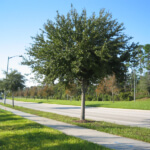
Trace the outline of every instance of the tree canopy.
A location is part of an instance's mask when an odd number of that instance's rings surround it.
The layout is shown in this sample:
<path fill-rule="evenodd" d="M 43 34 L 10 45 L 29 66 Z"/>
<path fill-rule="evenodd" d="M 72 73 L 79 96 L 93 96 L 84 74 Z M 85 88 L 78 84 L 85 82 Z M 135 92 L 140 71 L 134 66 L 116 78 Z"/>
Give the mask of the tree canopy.
<path fill-rule="evenodd" d="M 5 90 L 13 92 L 12 93 L 12 98 L 14 94 L 14 92 L 18 90 L 18 88 L 23 89 L 25 86 L 25 80 L 24 76 L 20 74 L 17 70 L 16 70 L 12 71 L 12 72 L 8 74 L 6 72 L 7 78 L 5 79 L 3 79 L 3 86 Z M 13 101 L 13 107 L 14 105 L 14 99 Z"/>
<path fill-rule="evenodd" d="M 12 73 L 7 74 L 7 78 L 2 81 L 5 83 L 3 83 L 5 87 L 6 90 L 10 90 L 12 92 L 17 91 L 19 87 L 21 89 L 25 87 L 24 82 L 25 84 L 25 81 L 24 76 L 20 74 L 17 70 L 15 70 L 11 72 Z"/>
<path fill-rule="evenodd" d="M 24 64 L 31 66 L 34 72 L 45 75 L 45 79 L 53 81 L 56 79 L 66 82 L 71 82 L 76 79 L 81 85 L 82 97 L 82 103 L 83 109 L 82 114 L 84 114 L 84 109 L 85 93 L 87 88 L 90 83 L 94 83 L 103 78 L 107 75 L 115 74 L 118 78 L 122 77 L 126 71 L 126 67 L 125 62 L 130 61 L 130 53 L 135 49 L 136 45 L 135 43 L 129 44 L 131 38 L 124 34 L 124 25 L 120 23 L 115 19 L 113 19 L 111 14 L 107 12 L 103 9 L 99 11 L 99 16 L 96 16 L 94 12 L 91 17 L 87 17 L 86 10 L 83 10 L 81 14 L 79 15 L 76 10 L 72 7 L 70 11 L 67 16 L 61 15 L 57 12 L 57 16 L 55 22 L 48 20 L 46 24 L 44 24 L 44 29 L 41 29 L 41 33 L 33 37 L 33 43 L 29 49 L 27 49 L 27 55 L 30 57 L 24 61 Z M 84 115 L 82 115 L 81 119 L 84 119 Z"/>

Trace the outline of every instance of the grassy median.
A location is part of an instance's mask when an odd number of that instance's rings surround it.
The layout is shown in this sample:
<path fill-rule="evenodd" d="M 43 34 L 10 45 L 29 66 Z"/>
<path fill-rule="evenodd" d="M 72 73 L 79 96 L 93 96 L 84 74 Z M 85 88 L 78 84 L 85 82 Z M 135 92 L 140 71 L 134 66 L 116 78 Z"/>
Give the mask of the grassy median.
<path fill-rule="evenodd" d="M 29 120 L 23 118 L 19 116 L 13 114 L 7 111 L 0 109 L 0 150 L 49 150 L 47 149 L 56 150 L 108 150 L 108 148 L 95 144 L 70 136 L 68 136 L 58 131 L 51 128 L 46 127 Z"/>
<path fill-rule="evenodd" d="M 14 109 L 15 109 L 32 114 L 47 118 L 48 118 L 72 124 L 87 128 L 112 134 L 117 135 L 124 137 L 130 138 L 143 141 L 145 142 L 149 142 L 150 144 L 150 129 L 148 128 L 133 127 L 121 125 L 111 123 L 100 121 L 92 121 L 85 123 L 76 122 L 80 119 L 73 117 L 75 118 L 61 115 L 48 112 L 44 112 L 30 109 L 22 107 L 15 106 Z M 14 108 L 10 105 L 6 104 L 5 106 L 12 108 Z M 0 103 L 1 105 L 5 105 L 1 103 Z"/>

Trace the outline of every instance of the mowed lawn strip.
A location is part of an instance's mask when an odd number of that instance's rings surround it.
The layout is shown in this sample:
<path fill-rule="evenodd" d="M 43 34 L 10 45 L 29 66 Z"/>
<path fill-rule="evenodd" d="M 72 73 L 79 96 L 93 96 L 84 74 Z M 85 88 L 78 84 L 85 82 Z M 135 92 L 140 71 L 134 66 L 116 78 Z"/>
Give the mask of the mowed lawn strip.
<path fill-rule="evenodd" d="M 136 102 L 132 101 L 115 101 L 114 103 L 111 101 L 86 101 L 85 104 L 86 106 L 99 107 L 115 108 L 132 109 L 149 110 L 150 110 L 150 99 L 143 99 L 139 100 L 134 101 Z M 46 103 L 53 104 L 70 105 L 81 106 L 81 101 L 77 101 L 73 100 L 74 101 L 66 100 L 60 100 L 48 99 L 50 100 L 42 99 L 33 99 L 19 98 L 15 98 L 16 101 L 32 102 L 39 103 Z"/>
<path fill-rule="evenodd" d="M 92 121 L 91 119 L 91 122 L 85 123 L 75 122 L 79 120 L 79 118 L 72 117 L 60 115 L 58 114 L 47 112 L 39 111 L 26 108 L 23 107 L 15 106 L 14 109 L 18 110 L 32 114 L 47 118 L 49 118 L 55 120 L 60 121 L 71 124 L 87 128 L 112 134 L 117 135 L 124 137 L 130 138 L 143 141 L 145 142 L 149 142 L 150 144 L 150 129 L 148 128 L 133 127 L 121 125 L 111 123 L 100 121 Z M 7 104 L 5 105 L 1 103 L 0 104 L 8 107 L 13 108 L 12 106 Z"/>
<path fill-rule="evenodd" d="M 46 150 L 50 149 L 55 150 L 109 150 L 109 148 L 106 148 L 102 146 L 76 138 L 72 136 L 68 136 L 58 131 L 51 128 L 46 127 L 42 125 L 38 124 L 34 122 L 21 117 L 13 114 L 7 111 L 0 109 L 0 150 Z"/>

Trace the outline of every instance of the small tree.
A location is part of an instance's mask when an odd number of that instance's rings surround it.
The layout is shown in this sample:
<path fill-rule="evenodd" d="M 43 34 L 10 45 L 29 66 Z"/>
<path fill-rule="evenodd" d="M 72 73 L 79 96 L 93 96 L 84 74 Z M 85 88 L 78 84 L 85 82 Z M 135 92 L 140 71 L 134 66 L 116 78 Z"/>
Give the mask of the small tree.
<path fill-rule="evenodd" d="M 44 85 L 43 92 L 43 96 L 47 98 L 48 101 L 48 97 L 53 95 L 54 93 L 52 86 L 46 85 L 45 87 Z"/>
<path fill-rule="evenodd" d="M 7 79 L 4 79 L 4 86 L 6 90 L 11 91 L 12 95 L 12 105 L 14 108 L 14 92 L 18 90 L 18 88 L 23 89 L 25 87 L 24 83 L 25 85 L 25 80 L 24 76 L 20 74 L 20 73 L 15 70 L 11 72 L 12 73 L 7 74 Z"/>
<path fill-rule="evenodd" d="M 108 93 L 107 92 L 107 78 L 106 77 L 102 80 L 101 81 L 97 87 L 96 89 L 96 93 L 97 95 L 102 94 L 102 102 L 104 99 L 104 94 Z"/>
<path fill-rule="evenodd" d="M 43 87 L 43 95 L 42 93 L 43 97 L 47 98 L 48 101 L 49 92 L 48 94 L 48 86 L 47 85 Z"/>
<path fill-rule="evenodd" d="M 106 85 L 107 83 L 107 90 L 109 93 L 110 91 L 112 95 L 112 99 L 114 103 L 114 95 L 119 92 L 119 90 L 116 79 L 115 74 L 113 74 L 113 75 L 108 77 L 107 81 Z"/>
<path fill-rule="evenodd" d="M 71 83 L 67 85 L 69 86 L 66 87 L 65 93 L 67 94 L 67 97 L 69 95 L 71 97 L 76 95 L 77 93 L 77 85 L 75 83 Z"/>
<path fill-rule="evenodd" d="M 43 88 L 44 87 L 38 87 L 37 94 L 37 96 L 41 99 L 42 99 L 44 95 Z"/>
<path fill-rule="evenodd" d="M 26 99 L 30 96 L 30 92 L 29 88 L 25 88 L 24 93 L 24 97 L 26 97 Z"/>
<path fill-rule="evenodd" d="M 38 94 L 38 90 L 37 87 L 31 87 L 30 92 L 30 96 L 34 98 L 35 99 L 36 98 Z"/>

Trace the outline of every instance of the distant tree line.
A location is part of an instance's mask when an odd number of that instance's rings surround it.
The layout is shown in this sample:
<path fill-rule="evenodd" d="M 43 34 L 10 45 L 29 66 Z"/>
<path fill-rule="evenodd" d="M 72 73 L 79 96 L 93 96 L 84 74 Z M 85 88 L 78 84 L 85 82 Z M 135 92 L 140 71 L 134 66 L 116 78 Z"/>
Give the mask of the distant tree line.
<path fill-rule="evenodd" d="M 150 49 L 150 44 L 146 44 L 145 46 L 139 45 L 133 54 L 134 58 L 130 63 L 127 63 L 128 66 L 130 71 L 126 72 L 125 80 L 121 81 L 117 80 L 115 74 L 107 76 L 101 79 L 98 84 L 90 84 L 87 90 L 86 101 L 124 101 L 124 100 L 128 101 L 133 100 L 134 90 L 134 80 L 135 82 L 135 88 L 136 98 L 141 98 L 150 97 L 150 53 L 149 55 Z M 8 96 L 17 97 L 23 97 L 27 99 L 29 98 L 38 99 L 47 99 L 73 100 L 80 100 L 81 98 L 81 85 L 76 81 L 70 83 L 66 85 L 61 82 L 60 82 L 56 84 L 41 84 L 41 86 L 25 87 L 24 83 L 25 83 L 24 77 L 19 73 L 15 70 L 11 72 L 11 73 L 7 75 L 7 79 L 0 80 L 0 90 L 1 94 L 4 93 L 5 88 L 7 90 L 7 94 Z"/>

